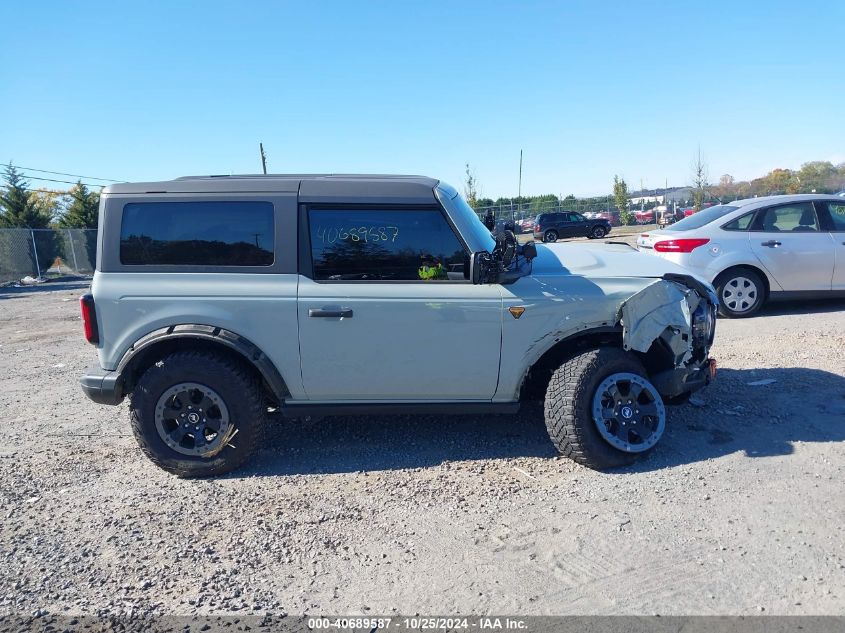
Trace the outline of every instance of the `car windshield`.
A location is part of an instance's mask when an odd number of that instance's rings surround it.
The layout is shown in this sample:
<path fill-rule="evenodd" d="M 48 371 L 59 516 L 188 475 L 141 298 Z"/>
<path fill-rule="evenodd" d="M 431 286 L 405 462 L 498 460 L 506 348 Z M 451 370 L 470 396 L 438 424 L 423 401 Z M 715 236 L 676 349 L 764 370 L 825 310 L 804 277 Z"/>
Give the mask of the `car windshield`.
<path fill-rule="evenodd" d="M 435 193 L 440 201 L 453 217 L 454 222 L 463 230 L 470 231 L 469 235 L 464 235 L 471 249 L 476 249 L 490 252 L 494 249 L 496 242 L 477 214 L 465 201 L 453 187 L 441 181 L 435 188 Z"/>
<path fill-rule="evenodd" d="M 669 231 L 683 231 L 697 229 L 702 227 L 714 221 L 739 208 L 740 207 L 725 205 L 718 205 L 703 210 L 673 224 L 667 226 L 662 230 Z"/>

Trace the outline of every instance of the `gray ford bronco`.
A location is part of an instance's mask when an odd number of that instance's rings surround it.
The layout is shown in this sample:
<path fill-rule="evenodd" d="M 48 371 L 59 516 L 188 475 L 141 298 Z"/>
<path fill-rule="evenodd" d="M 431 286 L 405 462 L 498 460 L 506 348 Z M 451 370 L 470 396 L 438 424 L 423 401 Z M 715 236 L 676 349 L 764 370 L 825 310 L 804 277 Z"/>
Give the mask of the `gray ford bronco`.
<path fill-rule="evenodd" d="M 666 428 L 666 404 L 679 403 L 711 380 L 716 367 L 709 357 L 715 329 L 716 297 L 711 286 L 670 263 L 620 243 L 519 244 L 509 230 L 492 235 L 452 186 L 419 176 L 265 175 L 190 177 L 171 181 L 112 185 L 102 191 L 96 269 L 90 293 L 80 298 L 86 339 L 96 346 L 99 362 L 81 378 L 82 389 L 96 403 L 117 405 L 128 395 L 131 426 L 143 452 L 161 468 L 183 477 L 219 475 L 241 466 L 264 440 L 263 426 L 278 413 L 287 416 L 429 413 L 515 413 L 523 401 L 542 400 L 549 438 L 561 453 L 593 469 L 626 465 L 655 446 Z"/>

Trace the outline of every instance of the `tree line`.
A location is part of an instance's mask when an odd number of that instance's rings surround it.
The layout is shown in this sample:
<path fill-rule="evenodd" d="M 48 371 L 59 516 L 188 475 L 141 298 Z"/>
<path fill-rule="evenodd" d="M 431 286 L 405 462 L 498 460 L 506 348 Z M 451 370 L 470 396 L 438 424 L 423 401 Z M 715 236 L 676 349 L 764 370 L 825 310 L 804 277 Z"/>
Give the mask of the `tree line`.
<path fill-rule="evenodd" d="M 32 189 L 25 177 L 11 162 L 3 170 L 3 185 L 0 191 L 0 228 L 23 228 L 36 229 L 59 228 L 85 228 L 96 229 L 98 221 L 99 193 L 92 191 L 80 180 L 66 192 L 61 192 Z"/>
<path fill-rule="evenodd" d="M 689 202 L 698 210 L 707 201 L 724 202 L 756 196 L 804 193 L 835 193 L 845 188 L 845 162 L 835 165 L 828 161 L 808 161 L 797 170 L 777 168 L 760 177 L 746 181 L 738 181 L 730 174 L 723 174 L 717 183 L 709 183 L 707 163 L 702 159 L 699 149 L 691 167 L 690 187 L 691 191 Z M 477 178 L 467 163 L 464 193 L 468 203 L 476 210 L 492 207 L 514 207 L 531 212 L 557 206 L 565 207 L 576 203 L 580 206 L 598 208 L 611 205 L 620 212 L 622 224 L 634 223 L 634 218 L 630 208 L 631 193 L 625 179 L 615 174 L 610 195 L 584 198 L 578 198 L 570 194 L 563 198 L 553 194 L 493 199 L 479 196 Z M 656 202 L 646 206 L 652 207 Z"/>
<path fill-rule="evenodd" d="M 772 170 L 765 175 L 748 181 L 736 181 L 731 174 L 723 174 L 717 183 L 708 186 L 708 191 L 713 197 L 725 202 L 742 198 L 766 195 L 808 193 L 835 193 L 845 188 L 845 162 L 835 165 L 828 161 L 811 161 L 805 163 L 797 170 L 778 168 Z"/>

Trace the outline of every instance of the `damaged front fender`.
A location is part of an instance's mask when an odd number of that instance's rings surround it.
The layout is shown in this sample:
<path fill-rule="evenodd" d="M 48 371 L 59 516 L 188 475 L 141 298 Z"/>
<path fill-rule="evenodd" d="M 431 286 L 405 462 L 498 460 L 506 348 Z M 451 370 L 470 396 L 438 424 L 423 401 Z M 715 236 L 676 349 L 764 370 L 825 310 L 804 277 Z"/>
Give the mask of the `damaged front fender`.
<path fill-rule="evenodd" d="M 711 291 L 701 284 L 708 296 L 704 296 L 690 284 L 683 285 L 675 280 L 658 279 L 628 299 L 621 305 L 619 317 L 623 327 L 623 349 L 647 353 L 657 339 L 662 339 L 673 354 L 675 368 L 685 366 L 692 360 L 694 352 L 693 315 L 701 302 L 716 299 L 710 297 Z"/>

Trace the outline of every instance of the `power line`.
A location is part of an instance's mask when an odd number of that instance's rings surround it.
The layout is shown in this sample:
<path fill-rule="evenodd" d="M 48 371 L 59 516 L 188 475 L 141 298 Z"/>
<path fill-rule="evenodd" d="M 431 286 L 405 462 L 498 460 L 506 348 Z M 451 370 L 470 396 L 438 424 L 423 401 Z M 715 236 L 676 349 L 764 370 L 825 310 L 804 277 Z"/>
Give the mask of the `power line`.
<path fill-rule="evenodd" d="M 24 174 L 24 177 L 30 180 L 43 181 L 72 184 L 77 184 L 77 181 L 60 180 L 48 178 L 31 176 Z M 100 183 L 88 183 L 82 182 L 83 185 L 90 187 L 104 187 L 108 185 Z"/>
<path fill-rule="evenodd" d="M 63 190 L 52 189 L 40 188 L 35 188 L 33 189 L 29 189 L 29 191 L 34 192 L 43 193 L 54 194 L 58 196 L 65 196 L 70 195 L 68 190 Z"/>
<path fill-rule="evenodd" d="M 39 169 L 15 165 L 16 168 L 24 170 L 50 174 L 68 176 L 80 178 L 84 178 L 94 180 L 99 180 L 118 183 L 124 181 L 112 179 L 95 177 L 81 175 L 61 172 Z M 46 180 L 45 178 L 40 180 Z M 59 182 L 65 182 L 64 180 Z"/>

